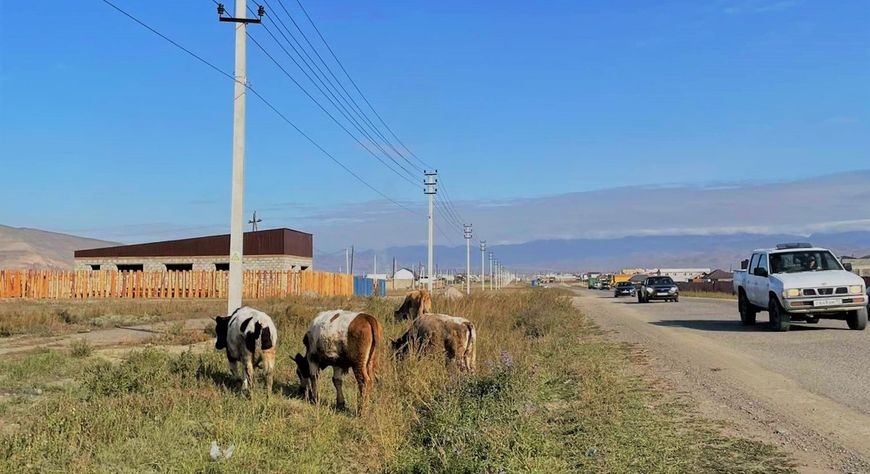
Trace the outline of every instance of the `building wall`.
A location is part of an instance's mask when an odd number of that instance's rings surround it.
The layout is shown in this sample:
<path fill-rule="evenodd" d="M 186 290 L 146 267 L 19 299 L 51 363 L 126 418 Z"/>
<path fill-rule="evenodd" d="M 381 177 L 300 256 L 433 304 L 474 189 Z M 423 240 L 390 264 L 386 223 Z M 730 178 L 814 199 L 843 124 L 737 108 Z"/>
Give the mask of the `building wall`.
<path fill-rule="evenodd" d="M 850 263 L 853 268 L 853 272 L 861 276 L 870 277 L 870 259 L 847 259 L 849 258 L 843 260 L 844 263 Z"/>
<path fill-rule="evenodd" d="M 100 270 L 117 270 L 119 264 L 142 264 L 144 271 L 166 271 L 166 264 L 192 264 L 192 270 L 216 270 L 215 263 L 227 263 L 230 258 L 209 257 L 80 257 L 75 259 L 74 270 L 79 271 L 86 271 L 92 269 L 91 265 L 100 265 Z M 283 271 L 311 269 L 313 262 L 312 258 L 283 255 L 259 255 L 244 257 L 243 270 Z"/>

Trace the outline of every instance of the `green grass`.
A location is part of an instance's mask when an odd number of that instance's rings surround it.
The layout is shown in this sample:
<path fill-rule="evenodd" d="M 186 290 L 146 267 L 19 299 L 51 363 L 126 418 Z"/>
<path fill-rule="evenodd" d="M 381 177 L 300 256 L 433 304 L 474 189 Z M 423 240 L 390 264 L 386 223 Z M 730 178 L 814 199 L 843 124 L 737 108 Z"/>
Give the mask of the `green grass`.
<path fill-rule="evenodd" d="M 123 364 L 105 362 L 93 356 L 74 358 L 58 352 L 47 352 L 0 362 L 0 388 L 16 387 L 20 392 L 58 378 L 76 381 L 40 395 L 0 402 L 0 472 L 17 472 L 23 467 L 36 472 L 324 472 L 789 472 L 791 462 L 769 445 L 723 435 L 715 424 L 694 417 L 690 408 L 653 389 L 631 359 L 631 348 L 607 342 L 570 304 L 568 299 L 546 290 L 528 290 L 493 296 L 479 295 L 452 302 L 435 299 L 438 311 L 468 316 L 478 326 L 478 374 L 466 378 L 448 371 L 441 359 L 412 357 L 399 364 L 384 353 L 370 411 L 363 417 L 333 410 L 334 395 L 328 374 L 322 378 L 323 404 L 315 407 L 295 397 L 298 390 L 290 357 L 301 349 L 301 335 L 317 310 L 340 306 L 366 310 L 381 319 L 389 338 L 398 336 L 405 327 L 391 321 L 394 302 L 377 299 L 299 299 L 264 301 L 261 307 L 272 315 L 280 330 L 276 393 L 268 397 L 259 385 L 248 399 L 229 377 L 224 356 L 216 351 L 171 355 L 155 349 L 135 350 Z M 234 444 L 236 452 L 229 460 L 212 461 L 207 454 L 214 439 L 223 447 Z M 349 407 L 355 404 L 355 382 L 348 376 L 344 382 Z"/>

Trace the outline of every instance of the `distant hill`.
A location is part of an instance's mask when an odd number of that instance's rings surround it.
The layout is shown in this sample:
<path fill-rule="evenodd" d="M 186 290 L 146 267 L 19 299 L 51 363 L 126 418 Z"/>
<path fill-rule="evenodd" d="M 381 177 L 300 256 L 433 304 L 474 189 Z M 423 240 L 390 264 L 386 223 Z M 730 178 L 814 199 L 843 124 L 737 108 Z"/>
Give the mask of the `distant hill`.
<path fill-rule="evenodd" d="M 73 254 L 75 250 L 117 245 L 117 243 L 27 228 L 18 228 L 0 225 L 0 269 L 73 269 Z"/>
<path fill-rule="evenodd" d="M 808 236 L 783 234 L 767 235 L 763 234 L 689 235 L 628 237 L 610 239 L 586 239 L 540 240 L 510 245 L 492 246 L 491 250 L 511 268 L 528 272 L 550 270 L 562 271 L 615 270 L 626 267 L 704 267 L 728 269 L 734 267 L 755 248 L 771 247 L 784 242 L 808 242 L 831 249 L 840 256 L 860 256 L 870 253 L 870 230 L 835 233 L 819 233 Z M 400 267 L 412 267 L 426 260 L 426 246 L 392 247 L 378 252 L 378 269 L 382 272 L 390 270 L 394 256 Z M 440 267 L 461 270 L 465 269 L 465 247 L 436 247 L 436 260 Z M 335 271 L 344 264 L 344 255 L 315 255 L 315 267 L 322 270 Z M 373 264 L 373 251 L 357 251 L 354 266 L 355 273 L 371 271 Z M 471 262 L 473 271 L 479 271 L 480 253 L 476 247 L 472 247 Z"/>

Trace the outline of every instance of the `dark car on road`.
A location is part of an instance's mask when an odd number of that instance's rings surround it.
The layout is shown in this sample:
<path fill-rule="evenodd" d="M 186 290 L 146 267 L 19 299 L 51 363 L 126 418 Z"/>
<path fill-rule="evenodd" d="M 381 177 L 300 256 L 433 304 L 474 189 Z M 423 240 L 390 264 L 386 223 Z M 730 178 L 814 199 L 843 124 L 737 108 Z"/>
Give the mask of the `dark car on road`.
<path fill-rule="evenodd" d="M 638 303 L 646 303 L 653 300 L 659 300 L 679 302 L 679 289 L 674 281 L 669 276 L 651 276 L 646 278 L 637 292 Z"/>
<path fill-rule="evenodd" d="M 635 296 L 636 292 L 636 289 L 634 284 L 628 281 L 620 282 L 614 287 L 614 297 L 619 297 L 624 295 L 631 296 Z"/>

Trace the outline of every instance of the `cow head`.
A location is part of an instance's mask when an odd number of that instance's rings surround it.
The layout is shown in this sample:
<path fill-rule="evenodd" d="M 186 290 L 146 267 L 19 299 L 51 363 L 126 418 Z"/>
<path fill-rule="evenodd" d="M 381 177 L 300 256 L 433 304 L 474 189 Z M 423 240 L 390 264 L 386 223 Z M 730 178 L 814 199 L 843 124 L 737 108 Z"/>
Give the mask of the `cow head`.
<path fill-rule="evenodd" d="M 216 324 L 215 329 L 216 336 L 215 349 L 220 350 L 227 348 L 227 338 L 228 328 L 230 317 L 228 316 L 218 316 L 213 318 Z"/>
<path fill-rule="evenodd" d="M 310 367 L 307 358 L 298 352 L 293 359 L 296 364 L 296 374 L 300 381 L 300 396 L 304 396 L 308 389 L 311 376 Z"/>

